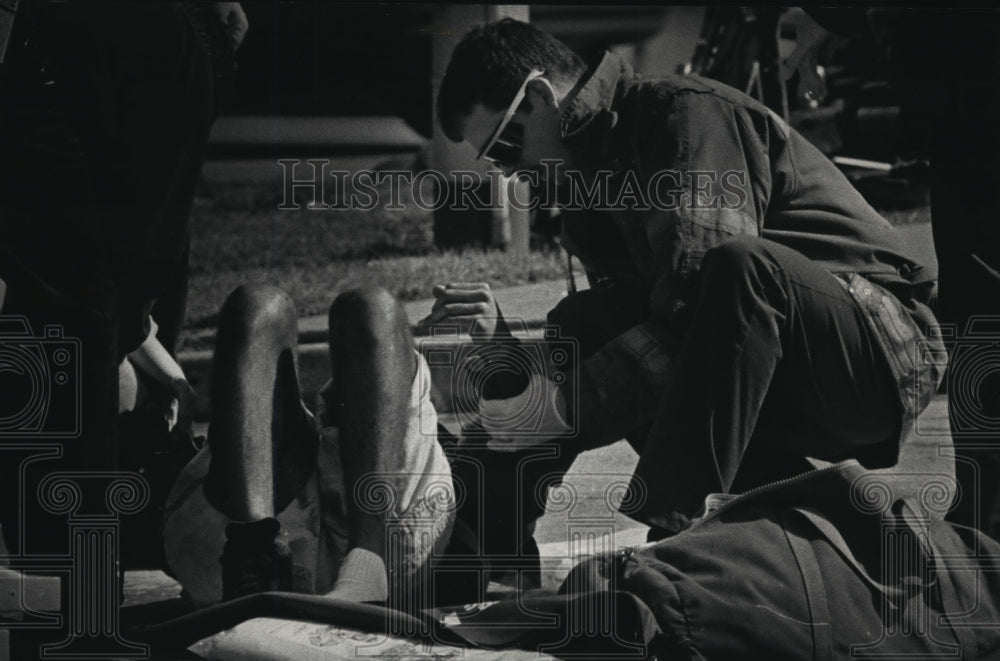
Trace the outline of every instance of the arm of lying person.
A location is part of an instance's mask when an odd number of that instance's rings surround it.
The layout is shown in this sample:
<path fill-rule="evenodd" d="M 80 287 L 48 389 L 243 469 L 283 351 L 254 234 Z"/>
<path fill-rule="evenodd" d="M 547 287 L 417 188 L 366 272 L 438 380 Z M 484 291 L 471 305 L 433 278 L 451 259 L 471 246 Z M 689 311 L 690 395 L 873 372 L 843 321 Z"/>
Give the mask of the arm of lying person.
<path fill-rule="evenodd" d="M 128 358 L 136 368 L 166 388 L 177 401 L 177 409 L 168 418 L 168 426 L 185 432 L 192 424 L 196 397 L 196 393 L 186 378 L 182 368 L 156 338 L 156 326 L 153 322 L 150 333 L 141 346 L 129 354 Z"/>

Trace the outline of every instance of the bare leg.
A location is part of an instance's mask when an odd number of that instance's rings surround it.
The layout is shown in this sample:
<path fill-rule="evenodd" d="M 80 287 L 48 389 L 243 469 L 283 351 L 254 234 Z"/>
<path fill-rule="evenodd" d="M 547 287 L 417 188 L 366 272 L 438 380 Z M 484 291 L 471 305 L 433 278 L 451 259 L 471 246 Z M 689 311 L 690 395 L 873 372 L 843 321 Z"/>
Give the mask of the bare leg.
<path fill-rule="evenodd" d="M 346 596 L 344 586 L 352 581 L 363 592 L 370 579 L 371 563 L 358 561 L 373 554 L 385 562 L 386 526 L 385 513 L 377 512 L 351 497 L 359 480 L 370 474 L 397 473 L 403 469 L 400 448 L 408 423 L 412 383 L 417 367 L 409 323 L 405 313 L 390 293 L 378 288 L 345 292 L 331 306 L 329 320 L 331 362 L 333 371 L 335 401 L 328 402 L 340 429 L 340 445 L 348 499 L 350 552 L 341 570 L 334 596 Z"/>
<path fill-rule="evenodd" d="M 296 369 L 297 317 L 293 303 L 286 293 L 272 287 L 240 287 L 228 297 L 221 311 L 212 368 L 211 401 L 213 411 L 208 434 L 212 457 L 203 492 L 212 504 L 234 521 L 226 526 L 226 541 L 221 558 L 223 596 L 225 600 L 267 590 L 290 590 L 292 583 L 292 557 L 286 543 L 279 540 L 280 524 L 274 516 L 286 508 L 316 468 L 317 436 L 301 403 Z"/>
<path fill-rule="evenodd" d="M 204 487 L 213 504 L 236 521 L 256 522 L 243 527 L 227 527 L 227 547 L 223 554 L 224 591 L 230 598 L 262 589 L 276 589 L 267 569 L 276 556 L 270 551 L 278 526 L 273 516 L 289 504 L 316 468 L 316 435 L 301 406 L 294 359 L 298 322 L 291 302 L 285 294 L 273 288 L 239 288 L 228 298 L 221 311 L 212 378 L 212 418 L 209 435 L 213 461 Z M 409 419 L 412 382 L 417 364 L 406 314 L 391 295 L 380 288 L 343 293 L 330 308 L 330 351 L 334 388 L 327 409 L 338 427 L 348 506 L 349 552 L 342 565 L 332 596 L 361 600 L 385 600 L 386 515 L 352 499 L 357 482 L 368 474 L 397 473 L 403 469 L 400 447 Z M 227 565 L 235 567 L 229 572 L 231 589 L 227 589 Z"/>
<path fill-rule="evenodd" d="M 297 318 L 292 300 L 282 291 L 269 287 L 240 287 L 228 297 L 221 311 L 212 368 L 211 394 L 212 416 L 208 434 L 212 455 L 212 463 L 205 485 L 206 494 L 215 506 L 236 521 L 255 521 L 274 516 L 289 504 L 308 479 L 316 465 L 316 436 L 301 403 L 296 369 Z"/>

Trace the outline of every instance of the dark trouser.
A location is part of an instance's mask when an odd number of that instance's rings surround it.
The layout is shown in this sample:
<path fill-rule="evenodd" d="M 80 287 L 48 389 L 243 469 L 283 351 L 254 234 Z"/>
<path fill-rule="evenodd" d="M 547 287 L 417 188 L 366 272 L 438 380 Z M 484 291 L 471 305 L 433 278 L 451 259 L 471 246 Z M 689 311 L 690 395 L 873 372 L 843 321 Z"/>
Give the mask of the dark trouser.
<path fill-rule="evenodd" d="M 747 237 L 730 240 L 705 254 L 699 297 L 652 424 L 637 428 L 627 436 L 641 454 L 624 511 L 664 531 L 678 531 L 700 508 L 707 494 L 737 492 L 810 469 L 804 457 L 831 459 L 856 458 L 868 466 L 888 466 L 896 461 L 903 414 L 898 385 L 862 311 L 840 280 L 799 253 L 768 240 Z M 613 286 L 571 294 L 549 315 L 549 322 L 559 324 L 562 335 L 578 338 L 582 360 L 649 314 L 640 290 Z M 523 522 L 534 521 L 545 509 L 536 483 L 554 484 L 578 455 L 571 441 L 561 443 L 558 458 L 521 462 L 519 474 Z M 631 409 L 616 412 L 623 416 L 635 415 Z"/>
<path fill-rule="evenodd" d="M 66 282 L 50 283 L 28 274 L 7 272 L 8 290 L 4 310 L 0 372 L 3 424 L 0 460 L 0 523 L 8 550 L 14 556 L 67 552 L 69 536 L 64 517 L 43 510 L 39 498 L 52 498 L 35 492 L 44 477 L 55 470 L 84 472 L 106 470 L 114 466 L 118 396 L 117 296 L 114 284 L 104 277 L 80 278 L 73 286 Z M 43 461 L 23 461 L 40 452 L 43 446 L 55 446 L 62 456 L 49 454 Z M 21 351 L 42 359 L 38 362 L 24 362 L 17 357 Z M 21 336 L 19 318 L 26 320 L 29 334 Z"/>
<path fill-rule="evenodd" d="M 995 10 L 937 10 L 908 10 L 896 16 L 890 51 L 891 81 L 901 96 L 902 118 L 912 140 L 925 146 L 931 162 L 931 220 L 939 268 L 939 317 L 945 324 L 954 324 L 956 333 L 946 378 L 953 438 L 957 456 L 956 473 L 962 493 L 949 517 L 957 523 L 976 526 L 1000 540 L 1000 378 L 995 359 L 983 352 L 1000 333 L 1000 197 L 996 194 L 1000 175 L 1000 48 L 1000 13 Z"/>
<path fill-rule="evenodd" d="M 29 396 L 30 387 L 6 370 L 2 389 L 5 409 L 3 441 L 30 444 L 52 442 L 62 447 L 62 459 L 32 466 L 33 473 L 21 482 L 17 461 L 0 458 L 0 488 L 5 490 L 0 508 L 5 536 L 23 553 L 62 552 L 69 534 L 58 518 L 41 515 L 34 488 L 41 476 L 57 470 L 89 472 L 114 469 L 117 459 L 117 366 L 121 356 L 143 341 L 145 312 L 181 262 L 187 246 L 187 219 L 207 137 L 211 112 L 211 72 L 197 37 L 183 17 L 169 3 L 31 2 L 31 17 L 18 17 L 17 30 L 28 29 L 28 46 L 17 40 L 0 72 L 0 275 L 8 289 L 2 313 L 26 316 L 36 339 L 48 324 L 61 326 L 64 336 L 80 343 L 67 388 L 74 388 L 81 400 L 55 400 L 41 426 L 6 421 Z M 54 378 L 58 371 L 51 363 L 42 380 Z M 52 435 L 75 425 L 79 434 Z M 23 541 L 17 537 L 20 523 L 27 525 Z M 22 502 L 27 512 L 20 518 L 18 508 Z"/>
<path fill-rule="evenodd" d="M 996 187 L 1000 179 L 1000 131 L 996 119 L 1000 110 L 1000 83 L 981 90 L 969 85 L 947 103 L 955 114 L 935 127 L 935 145 L 932 154 L 932 225 L 940 272 L 939 295 L 942 322 L 955 325 L 956 337 L 946 378 L 949 401 L 951 429 L 957 457 L 956 474 L 963 492 L 949 518 L 958 523 L 977 527 L 1000 540 L 1000 370 L 996 366 L 996 354 L 985 351 L 1000 334 L 1000 207 Z"/>
<path fill-rule="evenodd" d="M 738 491 L 806 469 L 803 456 L 833 459 L 857 457 L 877 466 L 895 462 L 903 415 L 897 385 L 863 313 L 837 278 L 795 251 L 763 239 L 739 237 L 707 252 L 702 268 L 700 295 L 651 431 L 642 447 L 632 487 L 637 517 L 666 530 L 682 527 L 684 518 L 698 513 L 706 494 Z"/>

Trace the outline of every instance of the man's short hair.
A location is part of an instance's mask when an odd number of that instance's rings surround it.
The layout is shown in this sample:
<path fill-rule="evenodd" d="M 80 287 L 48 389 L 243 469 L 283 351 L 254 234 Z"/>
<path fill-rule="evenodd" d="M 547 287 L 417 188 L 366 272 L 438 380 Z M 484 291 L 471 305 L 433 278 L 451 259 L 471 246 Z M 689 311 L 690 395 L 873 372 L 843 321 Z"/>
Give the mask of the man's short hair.
<path fill-rule="evenodd" d="M 493 110 L 503 110 L 507 108 L 526 77 L 533 68 L 543 69 L 548 80 L 554 85 L 571 88 L 586 69 L 584 61 L 564 44 L 550 35 L 525 22 L 506 18 L 499 21 L 476 27 L 464 36 L 454 50 L 439 91 L 437 111 L 442 128 L 449 139 L 458 143 L 464 138 L 459 129 L 462 118 L 470 114 L 474 105 L 480 103 Z"/>

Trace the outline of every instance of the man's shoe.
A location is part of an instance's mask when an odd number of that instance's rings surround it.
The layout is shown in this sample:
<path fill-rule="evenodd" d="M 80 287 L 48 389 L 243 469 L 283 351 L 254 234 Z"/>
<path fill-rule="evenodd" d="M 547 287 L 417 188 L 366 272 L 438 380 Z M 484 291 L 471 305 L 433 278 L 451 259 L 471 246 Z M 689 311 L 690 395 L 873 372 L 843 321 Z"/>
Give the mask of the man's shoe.
<path fill-rule="evenodd" d="M 292 557 L 288 545 L 278 538 L 280 524 L 274 517 L 248 523 L 229 523 L 226 528 L 226 541 L 220 561 L 222 568 L 223 600 L 227 601 L 256 593 L 276 590 L 287 591 L 292 589 Z"/>

